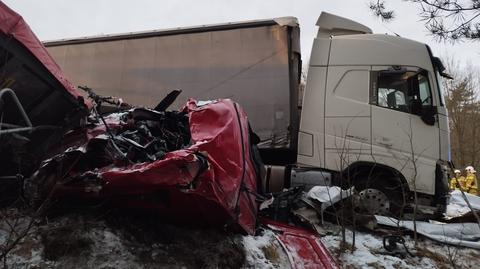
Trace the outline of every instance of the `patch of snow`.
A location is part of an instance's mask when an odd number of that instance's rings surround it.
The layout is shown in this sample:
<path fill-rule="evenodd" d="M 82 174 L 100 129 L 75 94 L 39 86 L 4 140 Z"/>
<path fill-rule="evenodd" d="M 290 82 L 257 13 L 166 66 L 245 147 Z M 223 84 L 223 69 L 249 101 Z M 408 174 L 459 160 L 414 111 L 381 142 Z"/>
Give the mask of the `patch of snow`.
<path fill-rule="evenodd" d="M 435 263 L 427 258 L 421 258 L 418 260 L 408 260 L 387 254 L 385 249 L 383 247 L 383 239 L 367 233 L 362 233 L 357 231 L 355 234 L 355 249 L 352 253 L 349 249 L 337 256 L 342 268 L 349 266 L 355 268 L 417 268 L 422 267 L 423 269 L 436 268 Z M 331 251 L 336 250 L 338 251 L 341 241 L 341 236 L 337 235 L 329 235 L 322 237 L 322 241 Z M 350 230 L 346 230 L 346 240 L 350 243 L 352 242 L 353 234 Z"/>
<path fill-rule="evenodd" d="M 88 268 L 118 268 L 120 269 L 125 268 L 142 268 L 136 261 L 135 257 L 125 245 L 121 237 L 102 225 L 95 227 L 88 232 L 87 237 L 90 238 L 94 242 L 92 247 L 91 254 L 95 257 L 88 259 Z"/>
<path fill-rule="evenodd" d="M 7 263 L 13 268 L 18 268 L 45 267 L 50 263 L 44 261 L 42 255 L 43 251 L 43 247 L 40 243 L 40 238 L 37 236 L 30 237 L 26 237 L 20 241 L 18 245 L 13 249 L 7 257 Z M 31 232 L 35 231 L 34 227 Z"/>
<path fill-rule="evenodd" d="M 355 249 L 353 252 L 348 249 L 341 253 L 340 252 L 341 235 L 330 235 L 322 237 L 321 240 L 325 245 L 336 257 L 342 268 L 420 268 L 424 269 L 437 268 L 451 268 L 453 263 L 458 268 L 477 268 L 480 252 L 477 250 L 452 246 L 435 242 L 428 239 L 419 239 L 416 248 L 414 245 L 414 240 L 409 236 L 404 237 L 406 248 L 415 255 L 413 256 L 407 255 L 402 258 L 397 257 L 386 251 L 383 247 L 383 237 L 379 235 L 365 233 L 357 231 L 355 234 Z M 346 234 L 346 239 L 347 243 L 352 244 L 353 232 L 347 229 Z M 399 246 L 400 250 L 403 250 L 403 246 Z"/>
<path fill-rule="evenodd" d="M 0 245 L 2 245 L 6 242 L 8 235 L 8 233 L 6 229 L 3 229 L 3 227 L 0 227 Z"/>
<path fill-rule="evenodd" d="M 275 235 L 273 231 L 269 230 L 264 230 L 262 235 L 256 236 L 247 236 L 243 237 L 243 243 L 246 254 L 246 263 L 245 268 L 264 268 L 268 269 L 275 268 L 290 268 L 290 263 L 287 255 L 280 244 L 277 240 Z"/>

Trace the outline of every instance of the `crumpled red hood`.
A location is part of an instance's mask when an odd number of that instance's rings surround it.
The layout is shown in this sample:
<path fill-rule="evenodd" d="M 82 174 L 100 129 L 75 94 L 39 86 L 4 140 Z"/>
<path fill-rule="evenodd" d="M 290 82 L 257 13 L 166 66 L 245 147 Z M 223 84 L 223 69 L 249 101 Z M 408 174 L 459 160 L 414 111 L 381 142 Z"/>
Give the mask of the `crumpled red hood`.
<path fill-rule="evenodd" d="M 111 169 L 101 172 L 100 177 L 106 182 L 102 193 L 109 196 L 144 195 L 163 190 L 168 190 L 167 195 L 170 199 L 156 205 L 143 205 L 149 207 L 157 207 L 163 211 L 163 215 L 186 221 L 239 224 L 242 229 L 250 234 L 254 234 L 256 225 L 257 207 L 255 200 L 257 178 L 250 154 L 250 147 L 248 123 L 246 115 L 238 105 L 230 100 L 222 100 L 203 106 L 198 106 L 194 100 L 190 100 L 185 108 L 188 112 L 190 129 L 193 145 L 188 148 L 167 153 L 164 159 L 155 162 L 138 164 L 122 169 Z M 206 157 L 208 164 L 208 168 L 194 179 L 185 166 L 198 158 L 196 154 Z M 194 186 L 187 187 L 195 180 Z"/>
<path fill-rule="evenodd" d="M 27 180 L 25 194 L 33 198 L 46 196 L 50 191 L 48 178 L 56 178 L 54 197 L 67 200 L 94 201 L 108 201 L 118 208 L 145 209 L 159 213 L 159 217 L 176 222 L 202 224 L 210 226 L 222 226 L 227 225 L 239 228 L 248 234 L 254 234 L 257 215 L 256 190 L 258 179 L 256 164 L 252 158 L 248 119 L 238 104 L 226 99 L 199 105 L 194 100 L 190 100 L 183 110 L 187 115 L 191 142 L 188 146 L 175 149 L 152 161 L 139 161 L 131 156 L 129 165 L 117 157 L 112 159 L 102 150 L 114 141 L 107 133 L 101 121 L 71 133 L 64 141 L 68 148 L 63 152 L 45 161 L 33 177 Z M 132 123 L 132 115 L 139 111 L 135 109 L 118 116 L 105 117 L 105 121 L 115 138 L 132 131 L 132 126 L 138 126 L 139 122 Z M 150 129 L 154 132 L 170 132 L 166 129 Z M 156 126 L 156 120 L 151 117 L 149 125 Z M 97 156 L 106 156 L 99 159 L 102 164 L 96 163 Z M 149 113 L 158 113 L 151 110 L 139 109 Z M 66 175 L 66 178 L 58 178 L 58 174 Z M 66 171 L 59 170 L 69 167 Z"/>

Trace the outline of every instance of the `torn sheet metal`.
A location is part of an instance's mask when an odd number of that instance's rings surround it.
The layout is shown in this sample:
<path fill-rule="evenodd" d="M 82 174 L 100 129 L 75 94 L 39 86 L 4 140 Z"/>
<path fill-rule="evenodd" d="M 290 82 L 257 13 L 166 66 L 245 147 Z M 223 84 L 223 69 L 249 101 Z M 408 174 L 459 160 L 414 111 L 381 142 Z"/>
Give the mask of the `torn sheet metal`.
<path fill-rule="evenodd" d="M 455 190 L 450 193 L 450 199 L 449 203 L 451 204 L 455 204 L 463 206 L 467 206 L 467 204 L 460 190 Z M 478 196 L 467 193 L 464 193 L 473 209 L 480 210 L 480 197 Z"/>
<path fill-rule="evenodd" d="M 319 219 L 316 211 L 306 207 L 302 207 L 294 210 L 292 210 L 292 214 L 298 218 L 302 223 L 306 224 L 309 228 L 317 233 L 317 234 L 322 235 L 326 235 L 327 233 L 323 226 L 322 220 Z"/>
<path fill-rule="evenodd" d="M 336 203 L 346 198 L 350 197 L 353 193 L 354 187 L 349 188 L 351 189 L 344 190 L 337 186 L 315 186 L 307 192 L 307 197 L 312 200 L 320 203 L 320 212 L 318 212 L 321 217 L 321 222 L 323 225 L 324 219 L 324 212 L 327 208 Z M 316 205 L 314 208 L 318 208 Z"/>
<path fill-rule="evenodd" d="M 321 203 L 322 212 L 327 208 L 341 200 L 351 196 L 353 193 L 353 187 L 349 189 L 345 190 L 337 186 L 315 186 L 306 194 L 309 198 Z"/>
<path fill-rule="evenodd" d="M 471 212 L 470 208 L 465 200 L 466 197 L 471 207 L 476 211 L 480 211 L 480 197 L 464 192 L 465 199 L 460 190 L 455 190 L 450 193 L 450 199 L 445 214 L 445 219 L 449 220 L 455 218 L 461 217 Z"/>
<path fill-rule="evenodd" d="M 162 218 L 177 221 L 213 225 L 236 224 L 245 232 L 253 234 L 255 230 L 257 207 L 255 200 L 257 177 L 255 165 L 250 155 L 251 149 L 247 116 L 238 105 L 230 100 L 221 100 L 198 107 L 194 100 L 190 100 L 181 112 L 162 112 L 141 108 L 104 117 L 106 126 L 99 122 L 93 123 L 87 128 L 71 133 L 64 141 L 69 147 L 62 153 L 44 162 L 42 167 L 25 185 L 25 192 L 35 199 L 45 198 L 50 190 L 54 190 L 54 197 L 72 200 L 76 198 L 108 200 L 119 207 L 149 209 L 161 213 Z M 188 120 L 188 134 L 181 128 L 183 119 Z M 67 176 L 58 179 L 58 174 Z M 52 177 L 57 182 L 50 183 Z"/>
<path fill-rule="evenodd" d="M 299 269 L 308 269 L 312 268 L 319 269 L 325 268 L 332 269 L 340 268 L 329 251 L 321 241 L 321 238 L 317 235 L 306 230 L 281 223 L 266 219 L 262 219 L 262 223 L 276 233 L 276 236 L 286 252 L 290 261 L 292 268 Z"/>
<path fill-rule="evenodd" d="M 433 223 L 421 221 L 417 221 L 416 224 L 418 233 L 423 235 L 431 239 L 444 243 L 478 249 L 480 249 L 480 229 L 478 223 L 441 223 L 437 222 Z M 414 221 L 400 221 L 394 218 L 375 215 L 378 224 L 384 225 L 397 228 L 398 227 L 402 227 L 414 231 Z"/>

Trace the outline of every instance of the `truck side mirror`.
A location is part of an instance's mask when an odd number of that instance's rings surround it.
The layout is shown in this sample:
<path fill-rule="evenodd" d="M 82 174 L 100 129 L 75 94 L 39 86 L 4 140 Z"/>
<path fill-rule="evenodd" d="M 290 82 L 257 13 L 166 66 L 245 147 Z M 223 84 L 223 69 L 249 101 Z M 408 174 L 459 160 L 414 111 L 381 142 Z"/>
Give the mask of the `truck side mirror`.
<path fill-rule="evenodd" d="M 435 116 L 437 113 L 437 107 L 435 106 L 423 106 L 422 109 L 421 118 L 424 123 L 431 126 L 435 125 L 436 119 L 435 120 Z"/>

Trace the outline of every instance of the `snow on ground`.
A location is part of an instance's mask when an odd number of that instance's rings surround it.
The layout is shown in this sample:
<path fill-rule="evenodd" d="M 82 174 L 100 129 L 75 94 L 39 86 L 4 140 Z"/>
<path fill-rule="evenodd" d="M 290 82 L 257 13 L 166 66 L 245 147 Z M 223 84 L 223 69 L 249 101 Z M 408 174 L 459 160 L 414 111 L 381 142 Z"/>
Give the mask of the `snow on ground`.
<path fill-rule="evenodd" d="M 403 246 L 399 245 L 399 250 L 404 254 L 396 256 L 386 251 L 383 247 L 383 236 L 356 231 L 355 236 L 355 250 L 352 252 L 349 248 L 342 253 L 340 252 L 341 239 L 341 235 L 329 235 L 322 237 L 322 241 L 338 261 L 342 268 L 421 268 L 425 269 L 436 268 L 453 268 L 452 264 L 455 264 L 456 268 L 478 268 L 480 261 L 480 251 L 472 249 L 445 245 L 423 238 L 419 239 L 417 247 L 415 249 L 413 239 L 409 237 L 405 237 L 406 245 L 408 249 L 414 256 L 410 256 L 403 251 Z M 347 229 L 346 236 L 347 246 L 351 247 L 353 232 Z"/>
<path fill-rule="evenodd" d="M 77 214 L 59 217 L 40 223 L 35 223 L 29 233 L 7 256 L 8 268 L 184 268 L 290 268 L 289 259 L 282 246 L 276 239 L 275 233 L 269 230 L 263 230 L 256 236 L 242 236 L 218 230 L 185 228 L 132 218 L 105 219 Z M 467 248 L 459 248 L 438 243 L 421 237 L 415 249 L 412 237 L 405 237 L 407 247 L 415 256 L 395 256 L 383 249 L 382 235 L 356 231 L 355 236 L 355 251 L 340 251 L 341 237 L 339 233 L 322 237 L 321 240 L 337 260 L 341 268 L 420 268 L 424 269 L 437 268 L 452 268 L 452 262 L 459 268 L 479 268 L 480 260 L 480 251 Z M 20 233 L 28 224 L 29 219 L 21 214 L 9 213 L 8 218 L 0 219 L 0 248 L 11 235 L 11 230 L 6 221 L 9 217 L 10 224 L 16 224 Z M 346 231 L 347 245 L 352 243 L 353 232 Z M 334 226 L 329 229 L 338 231 L 339 227 Z"/>
<path fill-rule="evenodd" d="M 177 227 L 173 225 L 159 224 L 154 221 L 120 217 L 116 219 L 106 219 L 89 216 L 71 214 L 71 215 L 50 219 L 44 223 L 36 223 L 30 230 L 27 236 L 18 242 L 12 251 L 8 254 L 6 262 L 9 268 L 116 268 L 180 268 L 184 269 L 193 268 L 238 268 L 245 264 L 245 253 L 240 235 L 233 234 L 211 229 L 196 229 Z M 16 222 L 18 216 L 14 216 L 10 219 L 0 219 L 0 255 L 5 244 L 12 232 L 8 225 L 7 220 L 11 224 Z M 16 231 L 21 233 L 24 228 L 17 226 Z M 1 269 L 4 264 L 0 263 Z"/>
<path fill-rule="evenodd" d="M 246 263 L 245 268 L 290 268 L 290 264 L 287 256 L 282 247 L 277 240 L 274 233 L 269 230 L 264 230 L 262 235 L 256 236 L 247 236 L 243 237 L 243 243 L 246 253 Z"/>
<path fill-rule="evenodd" d="M 10 253 L 7 257 L 7 265 L 11 268 L 120 268 L 139 268 L 136 257 L 129 252 L 119 235 L 115 234 L 101 222 L 99 222 L 87 228 L 84 225 L 81 221 L 75 221 L 77 227 L 71 227 L 72 221 L 63 218 L 52 222 L 47 225 L 34 225 L 29 231 L 28 235 L 22 239 Z M 16 228 L 19 233 L 23 232 L 30 219 L 22 219 L 23 225 Z M 9 234 L 11 230 L 2 225 L 0 232 L 3 234 Z M 0 237 L 0 245 L 4 244 L 9 235 Z M 16 219 L 14 217 L 10 223 L 14 223 Z"/>

